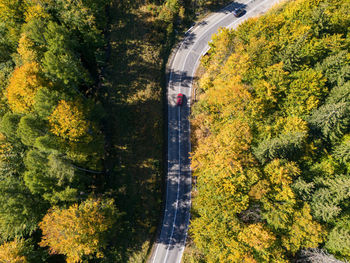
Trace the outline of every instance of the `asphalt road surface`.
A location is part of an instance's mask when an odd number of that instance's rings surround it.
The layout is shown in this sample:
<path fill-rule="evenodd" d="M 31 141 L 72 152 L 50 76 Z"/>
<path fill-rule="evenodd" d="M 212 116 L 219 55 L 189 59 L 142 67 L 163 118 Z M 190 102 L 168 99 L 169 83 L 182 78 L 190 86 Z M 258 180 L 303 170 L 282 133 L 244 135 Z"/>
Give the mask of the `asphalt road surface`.
<path fill-rule="evenodd" d="M 167 92 L 168 108 L 168 145 L 167 162 L 168 168 L 167 177 L 166 200 L 164 215 L 161 232 L 154 247 L 149 263 L 180 263 L 185 245 L 190 217 L 191 195 L 191 175 L 189 153 L 191 151 L 190 138 L 190 127 L 188 118 L 190 113 L 191 90 L 193 77 L 198 66 L 201 56 L 207 52 L 209 48 L 208 44 L 212 35 L 216 33 L 220 27 L 235 28 L 242 22 L 250 17 L 256 16 L 265 12 L 272 6 L 281 0 L 242 0 L 239 2 L 234 2 L 218 12 L 213 13 L 205 19 L 197 24 L 187 32 L 183 41 L 179 44 L 170 57 L 168 68 L 169 73 L 168 78 L 168 88 Z M 237 18 L 231 12 L 238 7 L 243 7 L 246 11 L 241 17 Z M 182 106 L 176 106 L 176 98 L 178 93 L 184 93 L 184 100 Z"/>

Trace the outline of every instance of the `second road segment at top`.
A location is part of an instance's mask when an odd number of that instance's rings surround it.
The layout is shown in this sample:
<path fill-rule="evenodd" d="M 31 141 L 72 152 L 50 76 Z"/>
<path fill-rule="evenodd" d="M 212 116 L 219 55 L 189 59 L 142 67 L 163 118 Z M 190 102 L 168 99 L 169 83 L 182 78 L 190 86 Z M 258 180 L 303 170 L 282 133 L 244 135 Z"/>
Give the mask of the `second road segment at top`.
<path fill-rule="evenodd" d="M 186 33 L 184 40 L 180 43 L 171 56 L 168 68 L 167 98 L 168 108 L 168 131 L 167 176 L 166 199 L 164 215 L 161 231 L 154 248 L 153 253 L 150 259 L 149 263 L 179 263 L 181 260 L 187 236 L 187 232 L 190 218 L 191 194 L 191 175 L 189 153 L 191 151 L 190 138 L 190 126 L 189 121 L 192 81 L 202 55 L 206 53 L 209 48 L 208 44 L 213 34 L 217 33 L 220 27 L 236 28 L 242 22 L 250 17 L 256 16 L 265 12 L 280 0 L 243 0 L 239 2 L 234 2 L 221 10 L 212 14 L 205 19 L 198 23 Z M 239 18 L 234 17 L 232 11 L 238 7 L 243 7 L 246 12 Z M 176 106 L 176 97 L 178 93 L 184 94 L 183 106 Z"/>

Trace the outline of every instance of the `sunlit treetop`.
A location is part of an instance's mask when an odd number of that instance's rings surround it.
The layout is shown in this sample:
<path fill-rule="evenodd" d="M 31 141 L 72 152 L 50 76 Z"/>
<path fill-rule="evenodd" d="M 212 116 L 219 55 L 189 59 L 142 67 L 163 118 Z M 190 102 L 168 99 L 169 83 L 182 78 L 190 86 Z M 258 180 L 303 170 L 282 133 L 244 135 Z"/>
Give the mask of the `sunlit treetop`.
<path fill-rule="evenodd" d="M 23 255 L 25 251 L 25 245 L 23 240 L 21 240 L 15 239 L 14 241 L 8 242 L 3 243 L 0 247 L 0 262 L 7 263 L 26 263 L 28 262 L 25 256 Z"/>
<path fill-rule="evenodd" d="M 90 124 L 86 119 L 83 112 L 82 105 L 79 103 L 68 102 L 62 99 L 58 104 L 56 108 L 49 118 L 51 128 L 51 132 L 56 135 L 65 139 L 72 141 L 78 141 L 79 139 L 87 134 Z"/>
<path fill-rule="evenodd" d="M 31 111 L 34 104 L 34 98 L 37 91 L 43 86 L 43 81 L 40 77 L 39 73 L 40 69 L 38 64 L 35 62 L 29 62 L 31 63 L 26 63 L 21 66 L 16 68 L 13 73 L 8 87 L 6 96 L 10 107 L 13 112 L 22 113 L 26 113 Z"/>

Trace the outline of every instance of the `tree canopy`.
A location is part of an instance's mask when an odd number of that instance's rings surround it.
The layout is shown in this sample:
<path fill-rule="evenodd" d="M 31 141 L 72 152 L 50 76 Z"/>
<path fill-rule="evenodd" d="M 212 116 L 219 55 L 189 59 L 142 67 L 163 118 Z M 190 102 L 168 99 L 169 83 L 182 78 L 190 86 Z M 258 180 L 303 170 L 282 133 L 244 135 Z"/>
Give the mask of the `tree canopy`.
<path fill-rule="evenodd" d="M 286 2 L 258 18 L 253 18 L 243 23 L 235 30 L 222 29 L 212 40 L 208 54 L 201 60 L 204 71 L 199 80 L 199 97 L 192 111 L 193 139 L 192 165 L 197 182 L 197 187 L 193 194 L 193 215 L 190 227 L 194 245 L 204 262 L 294 262 L 301 253 L 307 255 L 321 247 L 336 257 L 350 259 L 348 251 L 349 231 L 349 143 L 349 80 L 350 74 L 349 43 L 350 1 L 321 0 L 299 0 Z"/>

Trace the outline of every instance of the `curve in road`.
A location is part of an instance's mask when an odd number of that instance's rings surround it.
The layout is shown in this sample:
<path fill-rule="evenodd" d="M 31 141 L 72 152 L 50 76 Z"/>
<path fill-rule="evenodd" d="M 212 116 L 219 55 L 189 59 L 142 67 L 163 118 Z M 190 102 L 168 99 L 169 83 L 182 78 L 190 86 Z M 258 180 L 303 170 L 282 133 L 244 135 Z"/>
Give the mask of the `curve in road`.
<path fill-rule="evenodd" d="M 243 0 L 240 2 L 234 2 L 217 12 L 212 14 L 189 30 L 187 31 L 184 39 L 174 51 L 170 57 L 170 62 L 168 68 L 168 83 L 167 87 L 168 115 L 168 145 L 167 160 L 168 164 L 167 175 L 166 200 L 164 215 L 161 231 L 156 243 L 154 250 L 149 262 L 152 263 L 180 263 L 185 245 L 190 216 L 191 196 L 191 175 L 189 153 L 191 149 L 190 140 L 190 125 L 189 120 L 192 82 L 201 57 L 209 50 L 209 42 L 213 34 L 217 33 L 218 29 L 222 27 L 235 28 L 242 22 L 247 19 L 261 14 L 265 12 L 272 6 L 282 0 Z M 232 11 L 238 7 L 242 7 L 247 11 L 242 17 L 238 18 L 233 16 Z M 184 101 L 182 107 L 176 106 L 176 97 L 178 93 L 184 93 Z"/>

